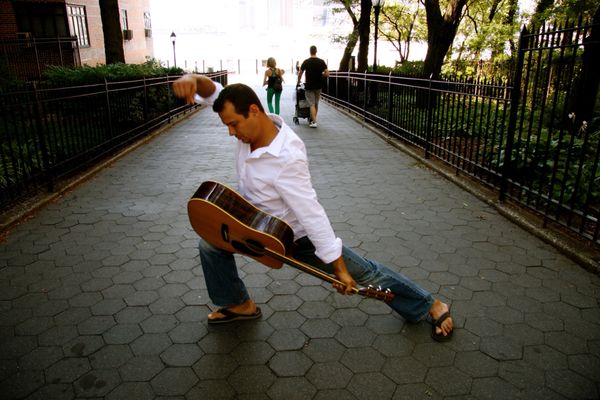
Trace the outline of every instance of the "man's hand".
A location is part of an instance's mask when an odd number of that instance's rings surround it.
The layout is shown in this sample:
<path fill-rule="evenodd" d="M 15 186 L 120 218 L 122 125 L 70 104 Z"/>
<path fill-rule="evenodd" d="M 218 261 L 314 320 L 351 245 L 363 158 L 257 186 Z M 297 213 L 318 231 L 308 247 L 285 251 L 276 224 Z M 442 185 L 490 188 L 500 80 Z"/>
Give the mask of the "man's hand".
<path fill-rule="evenodd" d="M 198 87 L 197 79 L 192 75 L 185 75 L 173 82 L 173 92 L 177 97 L 186 99 L 187 104 L 194 104 L 194 97 L 197 93 Z"/>
<path fill-rule="evenodd" d="M 356 283 L 350 274 L 347 270 L 345 263 L 341 256 L 332 263 L 336 277 L 342 282 L 342 284 L 334 283 L 333 286 L 339 293 L 344 294 L 353 294 Z"/>

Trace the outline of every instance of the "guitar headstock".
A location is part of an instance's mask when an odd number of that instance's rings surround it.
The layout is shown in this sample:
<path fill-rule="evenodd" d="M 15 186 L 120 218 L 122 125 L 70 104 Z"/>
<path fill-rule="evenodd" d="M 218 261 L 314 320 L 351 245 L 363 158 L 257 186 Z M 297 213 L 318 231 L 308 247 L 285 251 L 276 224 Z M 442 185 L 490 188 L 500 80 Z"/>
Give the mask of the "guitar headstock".
<path fill-rule="evenodd" d="M 374 298 L 385 302 L 389 302 L 393 300 L 395 296 L 390 289 L 382 290 L 381 287 L 377 288 L 371 286 L 364 288 L 358 288 L 358 294 L 368 297 Z"/>

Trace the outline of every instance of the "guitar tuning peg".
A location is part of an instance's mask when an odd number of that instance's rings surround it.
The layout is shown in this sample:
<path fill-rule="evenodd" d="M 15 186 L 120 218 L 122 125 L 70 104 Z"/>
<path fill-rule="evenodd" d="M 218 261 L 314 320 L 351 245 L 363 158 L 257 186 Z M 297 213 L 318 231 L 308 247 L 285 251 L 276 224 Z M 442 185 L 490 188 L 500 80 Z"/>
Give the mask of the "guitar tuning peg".
<path fill-rule="evenodd" d="M 381 286 L 378 286 L 377 290 L 379 291 L 383 291 L 382 290 Z"/>
<path fill-rule="evenodd" d="M 385 291 L 385 293 L 391 293 L 391 291 L 388 287 Z"/>

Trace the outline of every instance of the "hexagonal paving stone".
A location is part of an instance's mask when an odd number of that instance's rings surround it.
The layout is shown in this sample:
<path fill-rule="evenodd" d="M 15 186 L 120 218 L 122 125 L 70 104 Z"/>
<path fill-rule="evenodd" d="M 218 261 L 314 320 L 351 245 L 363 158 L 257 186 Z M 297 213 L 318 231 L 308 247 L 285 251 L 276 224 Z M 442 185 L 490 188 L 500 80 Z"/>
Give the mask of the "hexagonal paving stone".
<path fill-rule="evenodd" d="M 156 395 L 163 396 L 182 396 L 186 393 L 198 382 L 198 378 L 194 373 L 191 368 L 182 368 L 168 367 L 163 369 L 160 373 L 153 378 L 150 383 Z"/>
<path fill-rule="evenodd" d="M 487 399 L 494 399 L 503 400 L 501 399 L 512 400 L 520 397 L 520 391 L 509 383 L 497 377 L 487 377 L 485 378 L 475 379 L 472 384 L 471 394 L 476 398 Z"/>
<path fill-rule="evenodd" d="M 134 356 L 127 345 L 107 345 L 89 357 L 93 369 L 115 369 L 122 365 Z"/>
<path fill-rule="evenodd" d="M 202 382 L 213 380 L 224 379 L 232 373 L 237 368 L 238 364 L 234 358 L 227 354 L 206 354 L 193 365 L 193 370 Z"/>
<path fill-rule="evenodd" d="M 82 376 L 74 384 L 74 388 L 77 395 L 82 398 L 98 397 L 102 398 L 110 392 L 121 383 L 121 379 L 117 370 L 107 369 L 102 370 L 93 370 Z"/>
<path fill-rule="evenodd" d="M 306 378 L 318 389 L 333 389 L 346 388 L 352 377 L 352 372 L 340 363 L 338 362 L 328 362 L 324 363 L 315 363 L 306 374 Z"/>
<path fill-rule="evenodd" d="M 161 360 L 158 356 L 137 356 L 132 358 L 125 364 L 120 367 L 119 370 L 120 375 L 124 381 L 149 381 L 162 370 L 164 366 Z"/>
<path fill-rule="evenodd" d="M 278 378 L 271 388 L 267 392 L 269 398 L 278 399 L 298 400 L 311 399 L 314 397 L 317 392 L 316 388 L 306 379 L 301 377 L 284 377 L 282 378 Z M 333 397 L 337 399 L 338 397 Z"/>
<path fill-rule="evenodd" d="M 164 351 L 160 356 L 164 363 L 169 367 L 182 367 L 194 365 L 204 354 L 200 348 L 195 344 L 173 344 Z"/>
<path fill-rule="evenodd" d="M 338 309 L 329 317 L 340 326 L 360 326 L 364 325 L 369 316 L 359 309 Z"/>
<path fill-rule="evenodd" d="M 598 388 L 593 382 L 569 370 L 551 370 L 546 372 L 546 381 L 549 388 L 557 392 L 570 399 L 597 399 L 599 396 Z"/>
<path fill-rule="evenodd" d="M 338 332 L 335 337 L 341 343 L 347 347 L 356 347 L 367 346 L 371 345 L 374 340 L 376 336 L 372 331 L 365 327 L 359 326 L 351 326 L 347 327 L 342 327 Z"/>
<path fill-rule="evenodd" d="M 344 353 L 345 349 L 339 342 L 333 339 L 311 339 L 305 347 L 304 346 L 303 352 L 309 356 L 314 362 L 326 362 L 339 360 Z"/>
<path fill-rule="evenodd" d="M 347 349 L 340 360 L 346 367 L 356 374 L 358 373 L 375 372 L 379 371 L 386 360 L 379 352 L 375 351 L 370 347 L 363 347 L 361 348 L 357 348 Z"/>
<path fill-rule="evenodd" d="M 494 337 L 486 337 L 482 338 L 480 347 L 481 351 L 493 358 L 501 361 L 522 359 L 523 350 L 522 345 L 510 338 L 505 336 L 496 336 Z"/>
<path fill-rule="evenodd" d="M 354 394 L 359 399 L 375 398 L 378 399 L 391 399 L 396 387 L 393 381 L 386 377 L 384 374 L 376 372 L 370 372 L 368 373 L 358 373 L 353 375 L 348 385 L 348 391 Z"/>
<path fill-rule="evenodd" d="M 167 334 L 161 333 L 156 334 L 145 334 L 139 337 L 133 342 L 129 345 L 133 353 L 138 356 L 151 355 L 158 355 L 161 353 L 173 343 L 171 341 Z"/>
<path fill-rule="evenodd" d="M 151 400 L 155 397 L 154 393 L 150 384 L 146 382 L 124 382 L 118 386 L 106 396 L 106 400 L 117 400 L 128 399 L 147 400 Z"/>
<path fill-rule="evenodd" d="M 306 335 L 312 338 L 317 338 L 334 337 L 340 328 L 341 327 L 328 318 L 323 318 L 319 319 L 311 318 L 306 321 L 300 328 Z"/>
<path fill-rule="evenodd" d="M 328 318 L 335 310 L 332 306 L 326 303 L 319 301 L 304 301 L 302 305 L 298 308 L 298 312 L 305 317 L 309 319 L 316 318 Z"/>
<path fill-rule="evenodd" d="M 208 380 L 202 381 L 197 384 L 187 393 L 186 398 L 189 399 L 232 399 L 236 398 L 236 393 L 230 384 L 224 379 L 217 379 L 213 380 Z M 162 399 L 167 400 L 184 400 L 183 396 L 180 398 L 168 397 L 156 399 L 158 400 Z M 249 395 L 248 398 L 256 398 L 252 395 Z"/>
<path fill-rule="evenodd" d="M 280 329 L 273 332 L 273 334 L 269 337 L 268 342 L 274 349 L 278 351 L 293 350 L 297 350 L 301 349 L 306 345 L 307 341 L 307 337 L 300 330 L 296 329 Z"/>
<path fill-rule="evenodd" d="M 289 377 L 296 376 L 300 377 L 305 375 L 308 370 L 313 366 L 313 361 L 300 351 L 285 351 L 276 353 L 270 360 L 268 364 L 270 369 L 278 376 L 283 377 Z"/>
<path fill-rule="evenodd" d="M 472 379 L 466 374 L 454 367 L 436 367 L 430 369 L 427 375 L 425 382 L 433 387 L 436 391 L 442 395 L 450 396 L 463 395 L 467 394 L 471 391 Z"/>
<path fill-rule="evenodd" d="M 253 365 L 247 366 L 240 366 L 231 374 L 227 380 L 238 394 L 254 394 L 265 393 L 271 386 L 275 382 L 276 378 L 269 368 L 265 366 Z"/>
<path fill-rule="evenodd" d="M 178 322 L 174 315 L 153 315 L 139 324 L 140 326 L 145 333 L 162 333 L 167 332 L 171 330 L 177 326 Z"/>
<path fill-rule="evenodd" d="M 275 350 L 267 342 L 242 342 L 229 354 L 241 365 L 261 365 L 266 364 L 271 357 L 275 354 Z"/>
<path fill-rule="evenodd" d="M 213 332 L 209 332 L 206 336 L 205 335 L 199 343 L 200 346 L 203 351 L 208 354 L 228 354 L 239 344 L 240 340 L 233 332 L 221 331 L 217 329 Z"/>
<path fill-rule="evenodd" d="M 52 383 L 72 383 L 91 369 L 89 362 L 87 358 L 68 358 L 59 361 L 48 368 L 45 372 L 47 382 Z"/>
<path fill-rule="evenodd" d="M 427 373 L 427 367 L 419 361 L 410 356 L 406 356 L 404 357 L 391 357 L 386 360 L 382 368 L 382 372 L 388 377 L 398 384 L 413 383 L 423 382 Z"/>

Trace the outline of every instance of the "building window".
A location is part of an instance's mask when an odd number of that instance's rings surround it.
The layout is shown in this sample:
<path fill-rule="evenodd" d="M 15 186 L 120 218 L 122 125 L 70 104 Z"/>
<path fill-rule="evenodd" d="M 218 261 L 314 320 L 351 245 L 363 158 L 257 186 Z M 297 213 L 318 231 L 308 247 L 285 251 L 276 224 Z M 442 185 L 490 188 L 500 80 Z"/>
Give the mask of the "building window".
<path fill-rule="evenodd" d="M 79 47 L 90 47 L 89 37 L 87 23 L 86 11 L 84 6 L 74 5 L 67 5 L 67 13 L 70 31 L 72 35 L 77 36 L 77 39 Z"/>
<path fill-rule="evenodd" d="M 148 38 L 152 37 L 152 31 L 150 13 L 148 12 L 144 12 L 144 23 L 145 37 Z"/>
<path fill-rule="evenodd" d="M 127 30 L 129 29 L 128 24 L 127 10 L 123 9 L 121 9 L 121 29 L 123 30 Z"/>
<path fill-rule="evenodd" d="M 34 38 L 46 38 L 67 37 L 69 36 L 67 20 L 65 16 L 65 9 L 64 5 L 54 3 L 28 2 L 14 2 L 14 7 L 16 16 L 18 32 L 30 32 Z"/>
<path fill-rule="evenodd" d="M 149 12 L 144 12 L 144 25 L 145 29 L 151 30 L 152 29 L 151 25 L 151 21 L 150 14 Z"/>

